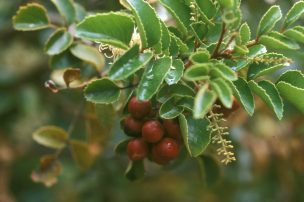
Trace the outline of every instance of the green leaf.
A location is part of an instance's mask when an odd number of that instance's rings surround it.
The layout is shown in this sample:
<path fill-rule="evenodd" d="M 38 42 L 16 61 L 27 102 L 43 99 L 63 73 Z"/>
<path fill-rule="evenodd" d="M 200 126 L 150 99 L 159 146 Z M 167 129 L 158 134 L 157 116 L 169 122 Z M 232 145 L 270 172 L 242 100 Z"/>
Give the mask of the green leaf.
<path fill-rule="evenodd" d="M 286 15 L 285 20 L 284 18 L 283 28 L 285 28 L 289 26 L 298 20 L 304 13 L 304 3 L 303 1 L 300 1 L 296 2 L 293 6 L 288 12 Z"/>
<path fill-rule="evenodd" d="M 104 57 L 97 49 L 87 45 L 82 44 L 78 43 L 80 44 L 76 44 L 70 48 L 71 53 L 76 57 L 88 63 L 93 65 L 99 73 L 102 70 L 105 64 L 105 60 Z"/>
<path fill-rule="evenodd" d="M 130 138 L 126 139 L 125 139 L 119 142 L 114 148 L 115 153 L 119 155 L 122 155 L 127 154 L 127 146 L 130 140 Z"/>
<path fill-rule="evenodd" d="M 177 56 L 177 55 L 179 52 L 179 47 L 177 43 L 176 37 L 173 37 L 172 33 L 171 35 L 170 33 L 171 41 L 170 39 L 169 54 L 172 56 Z"/>
<path fill-rule="evenodd" d="M 205 182 L 207 186 L 213 186 L 217 184 L 221 178 L 222 176 L 222 169 L 221 171 L 222 166 L 219 164 L 218 160 L 210 155 L 203 155 L 197 160 L 201 161 L 202 167 L 202 171 L 200 172 L 204 172 L 203 175 L 203 179 Z"/>
<path fill-rule="evenodd" d="M 188 32 L 191 21 L 190 20 L 191 16 L 191 12 L 190 8 L 186 5 L 184 1 L 178 0 L 160 0 L 160 2 L 170 13 L 176 21 L 177 24 L 180 30 L 183 34 L 186 34 Z"/>
<path fill-rule="evenodd" d="M 123 55 L 118 59 L 115 61 L 110 70 L 109 75 L 110 79 L 113 80 L 122 80 L 127 78 L 136 72 L 140 69 L 146 66 L 151 59 L 153 55 L 151 52 L 148 52 L 139 54 L 139 47 L 140 46 L 136 45 L 131 48 Z"/>
<path fill-rule="evenodd" d="M 161 105 L 159 112 L 160 116 L 164 119 L 173 119 L 179 116 L 184 110 L 185 109 L 181 106 L 177 105 L 177 103 L 174 97 L 172 97 L 169 99 Z"/>
<path fill-rule="evenodd" d="M 285 55 L 274 53 L 268 53 L 261 56 L 262 61 L 263 60 L 266 60 L 256 63 L 252 63 L 249 67 L 248 73 L 247 76 L 250 79 L 254 79 L 258 77 L 272 73 L 286 66 L 289 66 L 289 63 L 284 62 L 288 59 L 287 58 L 283 56 Z"/>
<path fill-rule="evenodd" d="M 76 21 L 79 22 L 81 21 L 86 17 L 87 13 L 84 7 L 78 3 L 74 3 L 74 5 L 76 13 Z"/>
<path fill-rule="evenodd" d="M 181 53 L 183 53 L 187 52 L 189 48 L 188 47 L 181 39 L 172 33 L 170 33 L 171 39 L 172 40 L 173 40 L 172 37 L 175 40 L 178 47 L 178 51 Z"/>
<path fill-rule="evenodd" d="M 243 79 L 242 78 L 238 78 L 238 80 L 234 81 L 231 86 L 234 92 L 234 94 L 237 99 L 242 106 L 248 113 L 251 117 L 253 115 L 255 106 L 254 103 L 254 98 L 250 89 L 247 82 Z"/>
<path fill-rule="evenodd" d="M 194 105 L 194 113 L 193 115 L 195 119 L 203 119 L 212 107 L 212 106 L 216 100 L 217 96 L 216 95 L 213 91 L 210 91 L 208 90 L 206 85 L 202 87 L 201 88 L 198 92 L 195 98 Z"/>
<path fill-rule="evenodd" d="M 274 31 L 266 35 L 264 35 L 260 37 L 260 43 L 270 48 L 280 50 L 278 49 L 285 50 L 296 50 L 300 48 L 300 46 L 295 42 L 291 40 L 282 34 L 278 32 L 274 32 Z"/>
<path fill-rule="evenodd" d="M 297 26 L 284 32 L 284 35 L 288 37 L 289 38 L 301 43 L 304 43 L 304 27 L 300 26 Z"/>
<path fill-rule="evenodd" d="M 142 0 L 126 0 L 133 11 L 140 35 L 141 40 L 143 48 L 147 48 L 151 47 L 155 45 L 160 41 L 161 37 L 161 26 L 160 21 L 155 11 L 146 1 Z"/>
<path fill-rule="evenodd" d="M 73 42 L 73 36 L 63 28 L 64 29 L 59 29 L 54 32 L 48 39 L 45 45 L 45 52 L 50 55 L 56 55 L 60 53 L 61 53 L 69 48 Z"/>
<path fill-rule="evenodd" d="M 180 84 L 169 85 L 165 85 L 159 90 L 157 95 L 156 97 L 158 102 L 164 103 L 166 101 L 171 98 L 175 96 L 184 97 L 194 97 L 195 95 L 195 94 L 194 90 L 190 88 L 191 87 L 178 83 Z"/>
<path fill-rule="evenodd" d="M 90 153 L 88 144 L 81 141 L 75 140 L 71 140 L 70 143 L 70 148 L 72 156 L 77 165 L 84 170 L 90 168 L 94 161 L 94 156 Z"/>
<path fill-rule="evenodd" d="M 151 65 L 147 66 L 139 84 L 137 95 L 138 100 L 148 100 L 152 98 L 157 92 L 159 88 L 165 79 L 170 69 L 172 63 L 172 59 L 168 57 L 164 57 L 154 61 L 153 65 Z"/>
<path fill-rule="evenodd" d="M 65 147 L 66 146 L 66 142 L 68 139 L 68 134 L 64 129 L 54 126 L 45 126 L 36 130 L 33 134 L 33 139 L 38 143 L 44 146 L 56 149 L 60 149 Z"/>
<path fill-rule="evenodd" d="M 211 57 L 209 51 L 205 49 L 201 50 L 199 50 L 199 51 L 192 54 L 192 56 L 191 54 L 189 58 L 191 62 L 195 64 L 200 63 L 204 63 L 209 61 Z"/>
<path fill-rule="evenodd" d="M 65 51 L 57 55 L 52 56 L 49 61 L 49 64 L 52 69 L 63 69 L 73 67 L 80 67 L 82 62 L 81 60 L 76 57 L 68 50 Z"/>
<path fill-rule="evenodd" d="M 199 9 L 200 14 L 202 15 L 202 19 L 205 23 L 209 25 L 214 26 L 214 23 L 212 22 L 212 18 L 214 18 L 217 12 L 216 6 L 214 4 L 211 0 L 196 0 L 196 3 Z"/>
<path fill-rule="evenodd" d="M 223 104 L 226 108 L 232 108 L 233 98 L 232 94 L 233 94 L 231 87 L 225 82 L 226 81 L 220 78 L 218 78 L 216 79 L 211 81 L 211 84 L 212 88 L 217 94 L 219 98 Z"/>
<path fill-rule="evenodd" d="M 167 27 L 163 21 L 160 21 L 161 25 L 162 34 L 161 35 L 161 40 L 158 42 L 159 43 L 155 45 L 154 48 L 158 54 L 165 52 L 168 50 L 170 45 L 171 39 L 170 33 Z"/>
<path fill-rule="evenodd" d="M 194 81 L 205 80 L 209 79 L 209 72 L 211 64 L 212 63 L 206 63 L 202 64 L 197 64 L 193 65 L 187 69 L 186 70 L 184 74 L 184 78 L 189 81 Z"/>
<path fill-rule="evenodd" d="M 190 26 L 197 40 L 202 44 L 204 44 L 202 40 L 206 35 L 208 31 L 207 25 L 205 23 L 201 22 L 194 22 L 196 23 L 192 23 Z"/>
<path fill-rule="evenodd" d="M 129 15 L 123 13 L 113 12 L 105 13 L 93 15 L 87 17 L 77 25 L 77 29 L 76 32 L 77 36 L 83 39 L 89 40 L 106 44 L 116 47 L 124 49 L 128 49 L 129 45 L 134 29 L 134 23 L 132 19 Z"/>
<path fill-rule="evenodd" d="M 281 95 L 287 100 L 299 109 L 303 114 L 304 112 L 304 101 L 303 103 L 304 97 L 304 75 L 300 71 L 294 70 L 290 70 L 281 75 L 276 85 Z"/>
<path fill-rule="evenodd" d="M 30 3 L 25 6 L 21 6 L 14 17 L 13 18 L 13 23 L 14 29 L 24 31 L 30 31 L 43 29 L 49 27 L 49 20 L 46 13 L 47 13 L 46 9 L 42 6 L 38 4 L 34 3 Z"/>
<path fill-rule="evenodd" d="M 75 20 L 76 16 L 76 11 L 72 0 L 51 0 L 54 4 L 61 15 L 62 16 L 64 17 L 68 25 L 72 24 Z"/>
<path fill-rule="evenodd" d="M 214 64 L 210 70 L 210 74 L 214 77 L 220 77 L 224 79 L 234 81 L 238 78 L 236 73 L 228 66 L 223 63 L 216 63 L 218 64 Z"/>
<path fill-rule="evenodd" d="M 181 129 L 181 131 L 184 141 L 186 147 L 191 157 L 197 157 L 203 153 L 211 141 L 211 134 L 209 130 L 208 131 L 209 122 L 205 119 L 195 119 L 190 115 L 185 115 L 181 114 L 179 117 L 179 121 Z"/>
<path fill-rule="evenodd" d="M 179 81 L 183 75 L 184 69 L 184 65 L 182 61 L 183 60 L 177 59 L 175 60 L 173 60 L 172 65 L 165 79 L 165 80 L 168 85 L 172 85 L 178 83 Z"/>
<path fill-rule="evenodd" d="M 266 34 L 274 28 L 276 24 L 282 17 L 282 15 L 281 10 L 279 6 L 272 6 L 264 15 L 259 23 L 257 31 L 257 35 L 260 36 Z"/>
<path fill-rule="evenodd" d="M 224 9 L 228 9 L 234 7 L 234 5 L 235 1 L 233 0 L 218 0 L 218 1 L 222 8 L 223 6 Z"/>
<path fill-rule="evenodd" d="M 240 44 L 243 45 L 247 43 L 251 38 L 251 32 L 249 27 L 247 23 L 243 23 L 245 24 L 242 24 L 240 28 L 239 33 Z"/>
<path fill-rule="evenodd" d="M 253 46 L 249 48 L 249 51 L 247 55 L 248 58 L 253 58 L 259 55 L 266 53 L 267 51 L 266 47 L 263 45 L 260 44 Z M 239 60 L 235 67 L 232 68 L 233 70 L 238 71 L 245 67 L 249 64 L 250 64 L 251 60 L 244 59 L 246 60 Z"/>
<path fill-rule="evenodd" d="M 143 161 L 130 161 L 126 171 L 125 174 L 126 178 L 131 181 L 133 181 L 143 178 L 145 173 L 144 165 Z"/>
<path fill-rule="evenodd" d="M 283 116 L 284 107 L 282 99 L 277 89 L 273 83 L 264 80 L 257 83 L 254 81 L 252 80 L 248 82 L 250 89 L 264 101 L 275 113 L 279 120 L 280 120 L 284 117 Z"/>
<path fill-rule="evenodd" d="M 120 95 L 120 90 L 118 86 L 115 83 L 108 79 L 104 78 L 105 79 L 101 79 L 95 80 L 89 83 L 87 87 L 85 88 L 84 92 L 86 100 L 92 102 L 92 103 L 105 104 L 109 104 L 114 102 L 117 101 Z"/>

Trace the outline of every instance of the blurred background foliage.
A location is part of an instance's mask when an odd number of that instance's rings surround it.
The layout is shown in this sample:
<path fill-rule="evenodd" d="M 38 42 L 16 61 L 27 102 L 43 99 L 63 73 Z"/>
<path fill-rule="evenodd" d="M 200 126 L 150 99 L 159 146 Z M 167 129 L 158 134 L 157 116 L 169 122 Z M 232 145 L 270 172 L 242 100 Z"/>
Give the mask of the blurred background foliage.
<path fill-rule="evenodd" d="M 293 107 L 286 103 L 285 111 L 286 117 L 279 123 L 269 110 L 261 104 L 257 104 L 255 117 L 248 117 L 244 111 L 238 111 L 229 118 L 228 123 L 231 127 L 231 137 L 236 148 L 237 161 L 231 165 L 219 167 L 208 157 L 204 157 L 203 161 L 198 162 L 192 159 L 187 159 L 178 166 L 170 165 L 162 168 L 151 164 L 147 164 L 147 175 L 144 179 L 137 182 L 130 182 L 125 179 L 124 172 L 128 159 L 124 156 L 117 156 L 113 151 L 113 147 L 122 137 L 121 131 L 117 122 L 113 134 L 95 163 L 88 171 L 81 171 L 74 163 L 69 153 L 63 153 L 60 158 L 63 165 L 63 171 L 59 178 L 59 182 L 55 186 L 48 188 L 33 182 L 30 177 L 32 170 L 38 168 L 40 156 L 51 151 L 34 143 L 30 134 L 41 125 L 52 124 L 67 128 L 72 119 L 76 109 L 84 101 L 81 91 L 71 91 L 54 94 L 43 87 L 43 83 L 49 79 L 51 71 L 48 65 L 48 59 L 41 49 L 50 32 L 46 31 L 32 32 L 17 32 L 12 29 L 11 18 L 15 13 L 19 6 L 30 2 L 25 0 L 0 0 L 0 202 L 34 202 L 38 201 L 51 202 L 79 201 L 94 202 L 100 201 L 123 202 L 157 201 L 194 202 L 200 201 L 217 202 L 224 201 L 247 202 L 289 202 L 304 201 L 304 121 L 303 114 L 299 114 Z M 253 27 L 257 26 L 258 20 L 271 4 L 279 4 L 285 13 L 295 1 L 289 0 L 243 0 L 242 7 L 244 19 Z M 117 10 L 121 8 L 117 0 L 78 0 L 88 11 L 100 11 Z M 295 62 L 292 67 L 303 70 L 304 58 L 303 52 L 288 54 Z M 80 121 L 75 131 L 72 135 L 76 138 L 83 138 L 85 133 L 85 123 Z M 54 6 L 47 0 L 35 1 L 44 5 L 51 11 L 55 11 Z"/>

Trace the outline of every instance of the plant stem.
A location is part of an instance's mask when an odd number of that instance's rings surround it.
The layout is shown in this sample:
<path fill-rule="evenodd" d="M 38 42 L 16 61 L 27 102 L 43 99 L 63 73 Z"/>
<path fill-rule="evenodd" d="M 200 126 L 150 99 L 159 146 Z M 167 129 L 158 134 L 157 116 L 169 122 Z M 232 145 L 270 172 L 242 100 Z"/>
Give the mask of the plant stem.
<path fill-rule="evenodd" d="M 216 47 L 212 55 L 212 58 L 216 58 L 219 52 L 219 50 L 223 41 L 226 30 L 226 25 L 227 24 L 223 23 L 222 26 L 221 34 Z"/>

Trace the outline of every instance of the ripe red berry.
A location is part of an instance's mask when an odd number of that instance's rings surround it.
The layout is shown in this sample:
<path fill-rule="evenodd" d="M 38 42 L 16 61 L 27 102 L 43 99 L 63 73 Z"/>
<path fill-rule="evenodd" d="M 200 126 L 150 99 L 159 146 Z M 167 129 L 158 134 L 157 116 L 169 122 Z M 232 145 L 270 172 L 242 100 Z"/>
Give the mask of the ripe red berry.
<path fill-rule="evenodd" d="M 177 141 L 171 138 L 164 138 L 158 143 L 154 146 L 155 151 L 154 152 L 162 159 L 171 160 L 177 157 L 179 153 L 180 149 L 180 147 Z"/>
<path fill-rule="evenodd" d="M 162 157 L 162 155 L 161 157 L 159 153 L 158 155 L 157 147 L 155 145 L 152 147 L 151 156 L 151 160 L 160 165 L 164 165 L 169 163 L 171 161 L 167 159 Z"/>
<path fill-rule="evenodd" d="M 128 110 L 134 118 L 139 119 L 141 119 L 148 115 L 149 115 L 150 112 L 152 107 L 151 106 L 151 102 L 149 101 L 138 101 L 136 97 L 132 97 L 129 102 L 128 105 Z"/>
<path fill-rule="evenodd" d="M 150 143 L 155 143 L 161 140 L 164 135 L 164 130 L 162 125 L 159 121 L 153 120 L 145 122 L 142 128 L 142 135 L 145 141 L 149 142 Z"/>
<path fill-rule="evenodd" d="M 163 121 L 163 125 L 166 132 L 166 136 L 174 139 L 178 141 L 182 140 L 181 139 L 181 133 L 179 125 L 176 120 L 172 119 L 166 119 L 164 120 Z"/>
<path fill-rule="evenodd" d="M 130 115 L 126 117 L 123 121 L 123 128 L 125 133 L 129 136 L 140 136 L 142 130 L 143 122 L 140 121 L 135 119 L 131 116 Z"/>
<path fill-rule="evenodd" d="M 130 140 L 127 146 L 127 152 L 130 159 L 131 160 L 135 161 L 144 159 L 147 156 L 148 152 L 148 146 L 146 142 L 141 138 L 136 138 L 131 140 Z"/>

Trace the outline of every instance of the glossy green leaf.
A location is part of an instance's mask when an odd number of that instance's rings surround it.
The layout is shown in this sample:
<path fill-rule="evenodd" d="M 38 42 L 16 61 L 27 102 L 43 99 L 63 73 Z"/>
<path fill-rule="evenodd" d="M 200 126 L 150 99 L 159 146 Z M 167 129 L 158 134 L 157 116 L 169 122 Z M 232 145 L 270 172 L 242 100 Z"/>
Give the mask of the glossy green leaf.
<path fill-rule="evenodd" d="M 297 2 L 296 2 L 293 6 L 288 12 L 285 17 L 283 25 L 283 28 L 285 28 L 291 25 L 299 19 L 304 13 L 304 3 L 303 1 L 299 1 Z"/>
<path fill-rule="evenodd" d="M 214 64 L 210 70 L 210 74 L 214 77 L 220 77 L 224 79 L 234 81 L 238 78 L 236 73 L 228 66 L 223 63 L 216 63 L 218 64 Z"/>
<path fill-rule="evenodd" d="M 165 79 L 165 80 L 168 85 L 172 85 L 178 83 L 181 78 L 182 78 L 184 70 L 184 65 L 182 61 L 183 60 L 177 59 L 175 60 L 173 60 L 172 65 Z"/>
<path fill-rule="evenodd" d="M 71 140 L 70 143 L 70 148 L 72 156 L 75 162 L 79 167 L 83 169 L 87 169 L 93 164 L 94 160 L 94 156 L 90 153 L 88 144 L 81 141 L 75 140 Z"/>
<path fill-rule="evenodd" d="M 170 34 L 171 38 L 171 41 L 173 37 L 174 38 L 178 47 L 178 49 L 180 53 L 184 53 L 188 51 L 189 48 L 188 47 L 181 39 L 172 33 Z"/>
<path fill-rule="evenodd" d="M 205 172 L 202 174 L 203 180 L 207 186 L 213 186 L 217 184 L 220 180 L 222 176 L 222 169 L 221 171 L 222 166 L 221 165 L 216 158 L 213 157 L 209 154 L 210 155 L 206 154 L 208 155 L 203 155 L 198 158 L 198 161 L 201 161 L 202 167 L 202 171 L 200 172 Z"/>
<path fill-rule="evenodd" d="M 230 108 L 232 107 L 233 99 L 233 93 L 231 87 L 225 82 L 226 81 L 220 78 L 218 78 L 216 79 L 211 81 L 211 86 L 213 90 L 217 93 L 217 95 L 223 104 L 226 108 Z"/>
<path fill-rule="evenodd" d="M 114 148 L 115 153 L 119 155 L 123 155 L 127 154 L 127 146 L 130 140 L 130 138 L 126 139 L 125 139 L 119 142 Z"/>
<path fill-rule="evenodd" d="M 184 78 L 189 81 L 194 81 L 205 80 L 209 79 L 209 72 L 211 64 L 212 63 L 204 63 L 202 64 L 197 64 L 193 65 L 186 70 L 184 74 Z"/>
<path fill-rule="evenodd" d="M 254 112 L 255 105 L 254 104 L 254 98 L 250 89 L 247 82 L 243 79 L 242 78 L 238 78 L 238 80 L 234 81 L 231 86 L 233 90 L 235 96 L 244 109 L 247 111 L 250 116 L 252 116 Z"/>
<path fill-rule="evenodd" d="M 160 21 L 155 11 L 146 1 L 142 0 L 126 0 L 133 11 L 140 35 L 141 40 L 143 49 L 144 48 L 148 48 L 153 46 L 157 44 L 161 39 L 161 26 Z"/>
<path fill-rule="evenodd" d="M 296 50 L 300 48 L 300 46 L 295 42 L 288 38 L 282 34 L 278 32 L 272 32 L 267 35 L 265 35 L 261 36 L 260 41 L 261 44 L 265 45 L 265 46 L 273 49 L 288 50 Z"/>
<path fill-rule="evenodd" d="M 281 10 L 279 6 L 272 6 L 264 15 L 259 23 L 257 31 L 257 35 L 260 36 L 266 34 L 274 28 L 276 24 L 282 17 L 282 15 Z"/>
<path fill-rule="evenodd" d="M 213 91 L 210 91 L 208 90 L 206 85 L 202 87 L 201 88 L 198 92 L 195 98 L 194 105 L 194 109 L 193 114 L 194 118 L 199 119 L 200 119 L 204 118 L 209 111 L 216 100 L 217 96 L 216 95 Z"/>
<path fill-rule="evenodd" d="M 177 41 L 175 37 L 172 37 L 172 34 L 170 34 L 171 39 L 170 42 L 169 51 L 168 51 L 171 56 L 177 56 L 177 55 L 179 52 L 179 47 L 177 43 Z"/>
<path fill-rule="evenodd" d="M 92 46 L 81 44 L 76 44 L 70 48 L 71 53 L 76 57 L 82 60 L 91 64 L 95 67 L 97 71 L 101 71 L 103 68 L 105 64 L 105 60 L 103 55 L 95 48 L 92 47 Z"/>
<path fill-rule="evenodd" d="M 45 52 L 50 55 L 55 55 L 61 53 L 70 47 L 73 42 L 73 37 L 70 33 L 65 30 L 67 29 L 59 29 L 56 31 L 50 36 L 45 45 Z"/>
<path fill-rule="evenodd" d="M 85 88 L 84 93 L 86 100 L 93 103 L 104 104 L 108 104 L 117 101 L 120 95 L 120 90 L 118 86 L 113 82 L 111 80 L 107 79 L 103 78 L 105 79 L 101 79 L 95 80 L 89 83 L 87 87 Z"/>
<path fill-rule="evenodd" d="M 263 63 L 263 61 L 256 63 L 252 63 L 249 67 L 248 73 L 247 76 L 250 79 L 254 79 L 260 76 L 270 74 L 286 66 L 288 66 L 291 64 L 284 62 L 288 59 L 281 54 L 273 53 L 268 53 L 261 56 L 262 61 L 263 59 L 264 61 Z"/>
<path fill-rule="evenodd" d="M 248 58 L 253 58 L 258 56 L 267 52 L 267 50 L 265 46 L 260 44 L 253 46 L 249 48 L 249 51 L 247 55 Z M 233 70 L 238 71 L 245 67 L 249 64 L 250 64 L 251 61 L 246 59 L 244 60 L 239 60 L 235 67 L 232 67 Z"/>
<path fill-rule="evenodd" d="M 304 97 L 304 75 L 300 71 L 294 70 L 290 70 L 282 74 L 277 83 L 276 86 L 283 97 L 299 109 L 303 114 L 304 112 L 304 101 L 303 103 Z"/>
<path fill-rule="evenodd" d="M 164 57 L 157 60 L 151 65 L 147 66 L 139 84 L 137 95 L 138 100 L 148 100 L 152 98 L 157 92 L 159 88 L 165 79 L 170 69 L 172 63 L 172 59 L 168 57 Z"/>
<path fill-rule="evenodd" d="M 160 0 L 160 2 L 170 13 L 176 21 L 177 24 L 180 30 L 183 34 L 185 34 L 187 33 L 191 22 L 190 20 L 191 16 L 191 12 L 190 8 L 186 5 L 184 1 L 176 0 Z"/>
<path fill-rule="evenodd" d="M 66 142 L 68 139 L 68 134 L 64 129 L 54 126 L 43 126 L 35 131 L 33 134 L 33 139 L 38 143 L 44 146 L 56 149 L 60 149 L 65 147 L 66 146 Z"/>
<path fill-rule="evenodd" d="M 171 40 L 170 32 L 169 31 L 167 27 L 163 21 L 160 21 L 161 25 L 161 29 L 162 31 L 161 35 L 161 39 L 154 47 L 154 48 L 158 54 L 161 53 L 166 52 L 169 48 Z"/>
<path fill-rule="evenodd" d="M 42 6 L 38 4 L 34 3 L 30 3 L 25 6 L 21 6 L 14 17 L 13 18 L 13 23 L 14 29 L 24 31 L 30 31 L 43 29 L 49 27 L 49 20 L 47 16 L 47 12 L 45 8 Z"/>
<path fill-rule="evenodd" d="M 184 109 L 183 107 L 178 105 L 176 100 L 172 97 L 162 104 L 159 111 L 160 116 L 164 119 L 173 119 L 177 117 L 182 113 Z"/>
<path fill-rule="evenodd" d="M 190 59 L 191 62 L 195 64 L 200 63 L 204 63 L 208 62 L 211 57 L 209 51 L 208 52 L 205 48 L 204 50 L 201 50 L 192 54 L 189 59 Z"/>
<path fill-rule="evenodd" d="M 138 180 L 144 177 L 145 171 L 144 166 L 144 162 L 142 161 L 130 161 L 126 171 L 125 170 L 125 175 L 128 180 L 133 181 Z"/>
<path fill-rule="evenodd" d="M 198 9 L 202 17 L 202 19 L 206 24 L 214 26 L 213 25 L 215 24 L 212 22 L 212 18 L 215 17 L 215 16 L 217 12 L 216 6 L 214 4 L 211 0 L 195 0 L 198 7 Z"/>
<path fill-rule="evenodd" d="M 54 4 L 59 12 L 65 19 L 68 24 L 72 24 L 75 21 L 76 17 L 76 10 L 74 6 L 73 0 L 51 0 Z"/>
<path fill-rule="evenodd" d="M 194 90 L 190 88 L 191 87 L 178 83 L 180 84 L 169 85 L 165 85 L 159 90 L 157 95 L 156 97 L 159 102 L 163 103 L 172 97 L 176 96 L 183 97 L 194 97 L 195 95 L 195 94 Z"/>
<path fill-rule="evenodd" d="M 120 48 L 124 49 L 128 49 L 129 45 L 134 29 L 134 23 L 132 19 L 129 15 L 122 13 L 117 13 L 112 12 L 108 13 L 105 13 L 93 15 L 87 17 L 77 25 L 77 29 L 76 32 L 77 36 L 83 39 L 90 40 L 95 42 L 99 42 Z"/>
<path fill-rule="evenodd" d="M 153 55 L 151 52 L 148 52 L 139 54 L 139 47 L 140 46 L 136 45 L 131 48 L 123 55 L 118 59 L 115 61 L 111 68 L 109 73 L 109 77 L 113 80 L 122 80 L 127 78 L 133 74 L 140 69 L 146 66 L 147 64 L 151 59 Z"/>
<path fill-rule="evenodd" d="M 185 145 L 191 157 L 197 157 L 203 153 L 211 141 L 211 133 L 208 129 L 209 123 L 206 119 L 195 119 L 190 115 L 185 115 L 181 114 L 179 117 L 179 121 L 181 129 L 181 131 Z"/>
<path fill-rule="evenodd" d="M 275 113 L 278 119 L 280 120 L 284 117 L 283 116 L 284 107 L 282 99 L 277 89 L 273 83 L 264 80 L 257 83 L 254 81 L 252 80 L 248 82 L 250 89 L 264 101 Z"/>
<path fill-rule="evenodd" d="M 284 33 L 284 35 L 300 43 L 304 43 L 304 27 L 301 26 L 297 26 L 291 29 L 286 30 Z"/>

